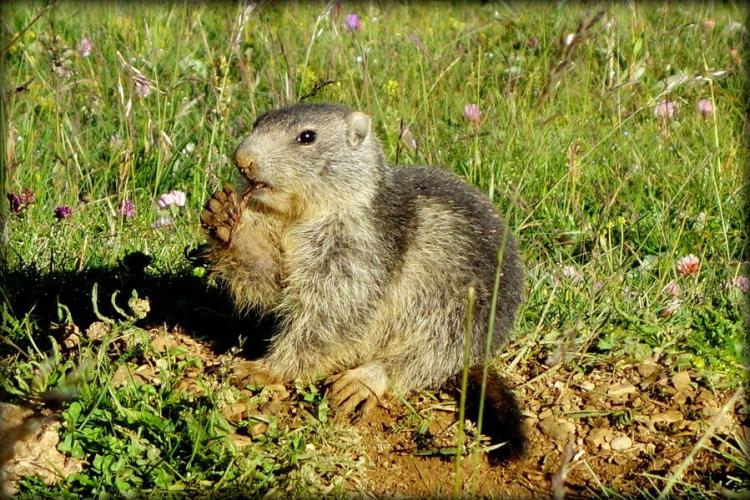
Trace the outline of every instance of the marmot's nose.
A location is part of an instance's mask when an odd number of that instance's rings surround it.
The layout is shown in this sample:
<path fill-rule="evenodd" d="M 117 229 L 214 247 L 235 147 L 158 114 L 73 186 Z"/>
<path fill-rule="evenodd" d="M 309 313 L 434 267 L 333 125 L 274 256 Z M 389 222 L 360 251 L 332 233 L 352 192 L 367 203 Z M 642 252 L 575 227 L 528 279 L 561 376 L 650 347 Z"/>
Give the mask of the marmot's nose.
<path fill-rule="evenodd" d="M 235 165 L 239 168 L 241 172 L 250 172 L 254 169 L 256 162 L 254 156 L 245 149 L 239 148 L 235 153 Z"/>

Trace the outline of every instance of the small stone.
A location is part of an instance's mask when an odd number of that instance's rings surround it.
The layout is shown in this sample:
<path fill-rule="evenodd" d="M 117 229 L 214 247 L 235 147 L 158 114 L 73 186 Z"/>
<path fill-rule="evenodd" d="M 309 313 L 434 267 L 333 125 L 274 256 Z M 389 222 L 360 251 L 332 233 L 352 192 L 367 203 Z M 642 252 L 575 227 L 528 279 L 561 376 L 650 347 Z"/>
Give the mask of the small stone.
<path fill-rule="evenodd" d="M 699 420 L 695 420 L 697 421 L 685 422 L 685 428 L 690 432 L 697 434 L 701 433 L 704 429 L 705 424 Z M 719 421 L 719 424 L 724 423 L 724 422 Z M 725 423 L 732 423 L 730 421 Z"/>
<path fill-rule="evenodd" d="M 538 425 L 541 432 L 553 440 L 561 443 L 567 441 L 569 437 L 575 433 L 575 425 L 568 421 L 559 418 L 549 417 L 540 421 Z"/>
<path fill-rule="evenodd" d="M 174 390 L 189 393 L 192 395 L 199 396 L 203 395 L 204 391 L 200 385 L 196 383 L 195 379 L 189 376 L 187 376 L 179 380 L 174 386 Z"/>
<path fill-rule="evenodd" d="M 253 441 L 251 437 L 235 433 L 234 433 L 229 436 L 236 447 L 244 447 L 252 444 Z"/>
<path fill-rule="evenodd" d="M 613 385 L 608 388 L 607 393 L 609 396 L 616 397 L 625 395 L 630 394 L 636 391 L 636 387 L 632 384 L 628 383 L 623 383 L 619 384 Z"/>
<path fill-rule="evenodd" d="M 64 455 L 58 451 L 62 424 L 52 418 L 34 416 L 32 411 L 21 407 L 0 402 L 0 442 L 4 447 L 1 452 L 7 460 L 3 465 L 2 471 L 3 485 L 0 491 L 11 497 L 18 492 L 19 484 L 24 477 L 35 476 L 48 486 L 54 485 L 67 476 L 78 473 L 83 470 L 85 462 Z"/>
<path fill-rule="evenodd" d="M 700 409 L 700 414 L 705 418 L 710 418 L 719 413 L 720 407 L 716 405 L 710 404 L 706 404 Z"/>
<path fill-rule="evenodd" d="M 676 374 L 672 376 L 672 383 L 675 388 L 678 392 L 692 392 L 693 390 L 689 373 L 687 371 L 683 371 Z"/>
<path fill-rule="evenodd" d="M 646 378 L 654 374 L 658 368 L 658 365 L 651 363 L 641 363 L 636 368 L 639 374 L 644 378 Z"/>
<path fill-rule="evenodd" d="M 221 409 L 223 416 L 230 422 L 235 424 L 239 422 L 245 418 L 247 411 L 247 405 L 243 403 L 234 403 L 228 405 Z"/>
<path fill-rule="evenodd" d="M 688 398 L 690 397 L 690 393 L 684 392 L 675 391 L 674 395 L 672 397 L 672 406 L 680 408 L 684 406 L 687 402 Z"/>
<path fill-rule="evenodd" d="M 127 365 L 121 363 L 117 368 L 110 378 L 110 382 L 114 388 L 118 388 L 124 386 L 130 379 L 130 371 Z"/>
<path fill-rule="evenodd" d="M 671 459 L 664 458 L 660 458 L 655 460 L 651 465 L 650 469 L 656 471 L 662 471 L 667 469 L 672 463 Z"/>
<path fill-rule="evenodd" d="M 257 422 L 250 427 L 250 433 L 253 437 L 257 437 L 262 435 L 266 432 L 268 428 L 268 424 L 265 422 Z"/>
<path fill-rule="evenodd" d="M 701 388 L 697 397 L 696 398 L 696 403 L 703 405 L 720 406 L 715 396 L 708 390 L 704 388 Z"/>
<path fill-rule="evenodd" d="M 154 351 L 158 353 L 161 353 L 166 351 L 170 344 L 170 340 L 167 334 L 161 334 L 154 338 L 151 343 L 151 346 Z"/>
<path fill-rule="evenodd" d="M 590 391 L 594 389 L 595 388 L 595 384 L 589 381 L 582 381 L 580 384 L 580 388 L 585 391 Z"/>
<path fill-rule="evenodd" d="M 260 410 L 263 415 L 267 415 L 278 416 L 282 412 L 283 408 L 283 404 L 278 400 L 273 399 L 267 402 L 260 406 Z"/>
<path fill-rule="evenodd" d="M 64 329 L 63 338 L 63 346 L 68 349 L 72 349 L 80 344 L 80 331 L 76 324 L 72 323 L 65 325 Z"/>
<path fill-rule="evenodd" d="M 586 445 L 592 449 L 593 451 L 599 448 L 608 441 L 611 440 L 613 434 L 611 430 L 604 428 L 594 428 L 589 432 L 584 441 Z"/>
<path fill-rule="evenodd" d="M 615 438 L 611 440 L 610 446 L 613 451 L 624 451 L 628 449 L 632 446 L 632 441 L 629 437 L 625 436 L 620 436 Z"/>
<path fill-rule="evenodd" d="M 682 421 L 685 417 L 679 411 L 673 410 L 669 410 L 667 411 L 661 412 L 651 416 L 651 421 L 656 424 L 657 423 L 664 423 L 669 424 Z"/>
<path fill-rule="evenodd" d="M 146 384 L 159 384 L 160 382 L 156 374 L 156 370 L 152 366 L 148 365 L 139 365 L 132 373 L 132 377 L 135 383 Z"/>

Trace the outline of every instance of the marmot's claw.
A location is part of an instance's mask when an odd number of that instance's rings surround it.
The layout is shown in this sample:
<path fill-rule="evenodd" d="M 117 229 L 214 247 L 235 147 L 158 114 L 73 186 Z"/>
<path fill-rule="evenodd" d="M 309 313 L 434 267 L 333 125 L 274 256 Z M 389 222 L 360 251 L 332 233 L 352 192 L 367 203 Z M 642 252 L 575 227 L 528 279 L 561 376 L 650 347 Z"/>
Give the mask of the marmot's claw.
<path fill-rule="evenodd" d="M 378 397 L 370 388 L 357 378 L 350 376 L 346 373 L 342 373 L 328 378 L 325 383 L 329 385 L 327 396 L 336 412 L 336 419 L 350 418 L 355 422 L 365 419 L 378 403 Z"/>
<path fill-rule="evenodd" d="M 200 216 L 201 224 L 211 237 L 227 245 L 231 240 L 233 230 L 238 222 L 240 217 L 240 209 L 235 191 L 229 184 L 225 184 L 222 191 L 217 191 L 207 202 Z"/>

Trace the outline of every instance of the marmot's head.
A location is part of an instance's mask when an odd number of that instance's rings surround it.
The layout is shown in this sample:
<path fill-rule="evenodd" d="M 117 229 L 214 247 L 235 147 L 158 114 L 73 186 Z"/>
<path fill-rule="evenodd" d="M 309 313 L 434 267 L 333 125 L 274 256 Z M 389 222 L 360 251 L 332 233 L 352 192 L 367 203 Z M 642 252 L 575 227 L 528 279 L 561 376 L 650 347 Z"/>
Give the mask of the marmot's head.
<path fill-rule="evenodd" d="M 328 207 L 353 203 L 368 203 L 374 192 L 384 162 L 381 148 L 372 130 L 370 117 L 341 105 L 319 104 L 299 104 L 265 113 L 256 120 L 251 135 L 244 139 L 235 151 L 234 160 L 246 183 L 244 191 L 257 202 L 282 212 L 321 205 Z"/>

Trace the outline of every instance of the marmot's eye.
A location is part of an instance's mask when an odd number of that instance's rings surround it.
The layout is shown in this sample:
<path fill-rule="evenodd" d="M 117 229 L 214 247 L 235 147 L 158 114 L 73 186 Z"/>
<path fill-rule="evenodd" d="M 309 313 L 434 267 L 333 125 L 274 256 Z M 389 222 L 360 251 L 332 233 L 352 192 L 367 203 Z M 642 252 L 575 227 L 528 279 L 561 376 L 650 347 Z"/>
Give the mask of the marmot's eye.
<path fill-rule="evenodd" d="M 314 142 L 316 137 L 316 133 L 311 130 L 305 130 L 299 134 L 296 140 L 302 144 L 310 144 Z"/>

